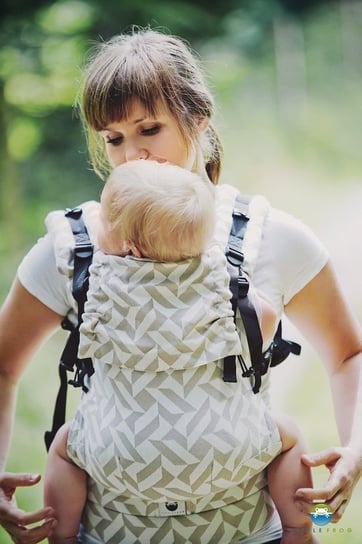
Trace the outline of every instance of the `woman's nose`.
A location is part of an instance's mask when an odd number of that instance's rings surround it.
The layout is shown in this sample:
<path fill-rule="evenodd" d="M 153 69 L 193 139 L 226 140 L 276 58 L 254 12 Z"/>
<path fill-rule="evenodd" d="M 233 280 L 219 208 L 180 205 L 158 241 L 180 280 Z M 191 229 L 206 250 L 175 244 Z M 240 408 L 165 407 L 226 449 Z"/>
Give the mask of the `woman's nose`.
<path fill-rule="evenodd" d="M 149 153 L 146 149 L 142 148 L 139 148 L 135 146 L 128 146 L 126 150 L 126 157 L 125 157 L 127 162 L 129 161 L 143 159 L 145 160 L 149 158 Z"/>

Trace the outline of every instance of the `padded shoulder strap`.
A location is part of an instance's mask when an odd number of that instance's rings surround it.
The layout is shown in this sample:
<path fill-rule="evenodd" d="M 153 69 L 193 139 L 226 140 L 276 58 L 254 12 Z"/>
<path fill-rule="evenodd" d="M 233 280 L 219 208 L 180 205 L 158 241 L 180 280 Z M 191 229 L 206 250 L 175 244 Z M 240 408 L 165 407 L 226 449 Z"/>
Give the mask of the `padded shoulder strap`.
<path fill-rule="evenodd" d="M 87 392 L 87 388 L 84 382 L 85 376 L 93 374 L 94 371 L 91 359 L 78 359 L 79 333 L 79 329 L 82 322 L 82 318 L 89 284 L 89 268 L 92 262 L 93 256 L 93 245 L 89 237 L 87 229 L 82 217 L 82 208 L 75 208 L 66 211 L 65 215 L 70 223 L 74 238 L 74 268 L 72 293 L 78 305 L 78 321 L 76 326 L 69 324 L 66 319 L 63 323 L 63 328 L 70 330 L 70 334 L 62 355 L 60 364 L 67 370 L 71 370 L 76 369 L 76 375 L 74 380 L 70 380 L 70 384 L 76 387 L 82 387 L 83 391 Z"/>
<path fill-rule="evenodd" d="M 228 264 L 228 270 L 230 277 L 230 288 L 232 295 L 231 301 L 235 320 L 238 310 L 244 326 L 249 350 L 251 367 L 238 355 L 244 377 L 252 377 L 254 394 L 260 391 L 261 378 L 267 371 L 269 366 L 275 366 L 285 360 L 292 353 L 299 356 L 302 347 L 296 343 L 282 338 L 282 326 L 280 321 L 273 341 L 267 351 L 263 353 L 263 341 L 258 317 L 253 304 L 249 296 L 249 279 L 252 275 L 260 249 L 264 224 L 266 218 L 269 211 L 269 203 L 261 196 L 250 197 L 238 195 L 235 200 L 235 206 L 233 212 L 233 218 L 226 255 Z M 224 359 L 224 381 L 236 382 L 236 356 L 229 356 Z"/>
<path fill-rule="evenodd" d="M 44 433 L 44 438 L 47 450 L 49 450 L 51 444 L 59 428 L 64 424 L 66 415 L 66 404 L 68 383 L 76 387 L 81 387 L 84 392 L 88 391 L 85 381 L 86 377 L 92 375 L 94 371 L 91 359 L 78 359 L 79 333 L 79 328 L 82 321 L 82 316 L 87 295 L 89 274 L 89 267 L 92 261 L 93 255 L 93 245 L 90 240 L 86 226 L 82 218 L 82 208 L 76 208 L 66 211 L 65 215 L 69 221 L 74 237 L 74 261 L 73 284 L 72 293 L 78 305 L 78 322 L 75 326 L 69 319 L 65 318 L 61 326 L 70 333 L 60 359 L 59 368 L 59 374 L 60 384 L 55 404 L 51 430 Z M 74 378 L 68 381 L 67 372 L 76 370 Z"/>
<path fill-rule="evenodd" d="M 230 288 L 232 295 L 231 301 L 235 320 L 238 310 L 242 320 L 247 339 L 251 364 L 250 369 L 242 360 L 243 376 L 253 376 L 254 380 L 253 391 L 258 393 L 260 386 L 264 360 L 262 348 L 263 342 L 257 313 L 249 296 L 249 280 L 245 269 L 253 271 L 261 242 L 262 229 L 268 208 L 265 198 L 256 205 L 252 205 L 254 199 L 260 198 L 237 195 L 233 212 L 233 219 L 226 254 L 230 279 Z M 236 356 L 229 356 L 224 359 L 224 381 L 236 382 Z M 259 216 L 250 216 L 250 211 Z M 247 232 L 248 233 L 248 241 L 246 245 Z"/>
<path fill-rule="evenodd" d="M 89 267 L 92 261 L 93 255 L 93 245 L 89 237 L 87 229 L 82 217 L 82 208 L 75 208 L 66 211 L 65 215 L 69 221 L 71 226 L 74 238 L 74 269 L 72 293 L 78 305 L 78 321 L 81 321 L 81 317 L 83 313 L 88 288 L 89 272 Z"/>

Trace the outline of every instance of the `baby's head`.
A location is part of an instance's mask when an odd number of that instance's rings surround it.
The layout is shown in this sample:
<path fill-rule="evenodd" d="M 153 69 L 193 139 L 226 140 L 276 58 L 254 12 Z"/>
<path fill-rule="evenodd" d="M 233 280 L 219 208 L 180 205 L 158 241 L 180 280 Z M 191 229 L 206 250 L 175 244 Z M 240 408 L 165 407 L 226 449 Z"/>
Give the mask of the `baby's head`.
<path fill-rule="evenodd" d="M 210 182 L 189 171 L 174 165 L 146 160 L 138 160 L 122 164 L 114 169 L 104 187 L 101 198 L 101 222 L 99 236 L 99 246 L 104 252 L 119 255 L 131 254 L 146 257 L 158 261 L 178 261 L 198 256 L 204 251 L 213 233 L 215 217 L 214 206 L 214 187 Z"/>

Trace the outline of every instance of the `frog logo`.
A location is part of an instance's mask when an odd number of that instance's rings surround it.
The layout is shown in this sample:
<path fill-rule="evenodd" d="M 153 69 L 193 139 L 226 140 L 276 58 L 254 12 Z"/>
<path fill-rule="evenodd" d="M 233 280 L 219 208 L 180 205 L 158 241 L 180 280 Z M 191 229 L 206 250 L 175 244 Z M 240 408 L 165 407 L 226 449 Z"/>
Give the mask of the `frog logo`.
<path fill-rule="evenodd" d="M 324 503 L 320 503 L 313 506 L 312 511 L 311 509 L 310 517 L 313 523 L 319 526 L 323 526 L 326 525 L 332 521 L 332 511 L 329 505 Z"/>

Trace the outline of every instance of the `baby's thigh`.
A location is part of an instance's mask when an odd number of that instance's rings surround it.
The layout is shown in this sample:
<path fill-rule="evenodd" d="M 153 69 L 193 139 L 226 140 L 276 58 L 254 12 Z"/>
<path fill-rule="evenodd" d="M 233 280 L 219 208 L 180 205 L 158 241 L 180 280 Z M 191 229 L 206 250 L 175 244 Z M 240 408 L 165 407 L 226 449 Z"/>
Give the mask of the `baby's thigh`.
<path fill-rule="evenodd" d="M 49 456 L 55 455 L 66 461 L 70 461 L 67 451 L 68 433 L 69 433 L 70 423 L 65 423 L 57 432 L 54 439 L 49 451 Z"/>

